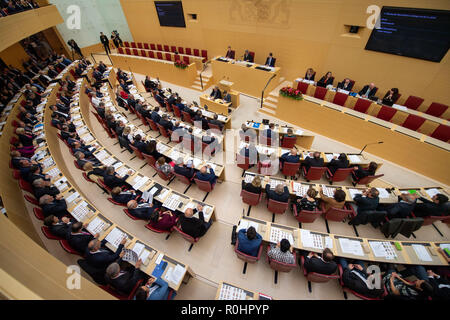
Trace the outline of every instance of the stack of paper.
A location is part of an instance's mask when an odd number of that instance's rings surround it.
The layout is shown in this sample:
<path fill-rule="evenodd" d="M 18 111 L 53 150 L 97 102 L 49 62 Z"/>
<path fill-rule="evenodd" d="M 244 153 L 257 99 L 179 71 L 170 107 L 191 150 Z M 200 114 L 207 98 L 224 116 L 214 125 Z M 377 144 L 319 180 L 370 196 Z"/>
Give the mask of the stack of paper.
<path fill-rule="evenodd" d="M 259 224 L 255 222 L 244 219 L 241 219 L 238 227 L 237 230 L 238 231 L 242 229 L 246 230 L 250 227 L 254 227 L 257 232 Z"/>
<path fill-rule="evenodd" d="M 379 241 L 370 241 L 370 246 L 376 258 L 377 257 L 381 257 L 392 260 L 396 258 L 397 256 L 393 247 L 388 241 L 381 242 Z"/>
<path fill-rule="evenodd" d="M 143 186 L 150 180 L 149 177 L 145 176 L 141 177 L 140 178 L 133 186 L 133 189 L 138 190 Z"/>
<path fill-rule="evenodd" d="M 100 233 L 105 230 L 110 226 L 109 223 L 105 222 L 105 221 L 98 217 L 95 217 L 89 224 L 87 228 L 88 231 L 92 234 Z"/>
<path fill-rule="evenodd" d="M 360 256 L 364 256 L 364 254 L 360 241 L 348 239 L 346 238 L 339 238 L 339 242 L 343 253 L 353 254 L 354 255 Z"/>
<path fill-rule="evenodd" d="M 348 156 L 350 163 L 360 163 L 361 161 L 360 157 L 357 155 L 348 155 Z"/>
<path fill-rule="evenodd" d="M 247 295 L 243 289 L 223 284 L 221 290 L 219 294 L 219 300 L 246 300 Z"/>
<path fill-rule="evenodd" d="M 440 190 L 436 188 L 432 188 L 430 189 L 426 189 L 425 191 L 431 199 L 434 195 L 441 193 L 440 192 Z"/>
<path fill-rule="evenodd" d="M 429 253 L 425 247 L 425 246 L 417 244 L 413 244 L 412 246 L 418 258 L 422 261 L 431 262 L 432 260 L 432 259 Z"/>
<path fill-rule="evenodd" d="M 324 185 L 322 185 L 322 189 L 325 196 L 326 195 L 328 197 L 333 197 L 334 195 L 335 189 L 331 187 L 328 187 Z"/>
<path fill-rule="evenodd" d="M 332 162 L 330 161 L 334 158 L 332 157 L 337 157 L 335 158 L 339 157 L 339 154 L 337 153 L 326 153 L 325 155 L 327 159 L 327 162 Z"/>
<path fill-rule="evenodd" d="M 348 190 L 350 194 L 352 199 L 354 199 L 354 197 L 358 194 L 362 194 L 362 190 L 356 189 L 348 188 Z"/>
<path fill-rule="evenodd" d="M 390 195 L 385 188 L 376 188 L 379 192 L 379 198 L 390 198 Z"/>
<path fill-rule="evenodd" d="M 255 177 L 255 175 L 250 174 L 246 174 L 245 177 L 245 183 L 251 183 Z"/>
<path fill-rule="evenodd" d="M 292 246 L 294 243 L 293 237 L 291 231 L 286 230 L 274 227 L 271 227 L 270 240 L 270 242 L 274 243 L 278 243 L 279 242 L 283 239 L 287 239 L 290 243 Z"/>
<path fill-rule="evenodd" d="M 276 189 L 274 188 L 278 185 L 282 185 L 286 182 L 284 181 L 273 179 L 271 179 L 270 182 L 270 188 L 272 189 Z"/>
<path fill-rule="evenodd" d="M 124 238 L 128 238 L 128 236 L 126 234 L 116 227 L 112 230 L 111 230 L 105 238 L 107 242 L 108 242 L 112 245 L 117 248 L 120 244 L 120 243 L 123 239 Z"/>

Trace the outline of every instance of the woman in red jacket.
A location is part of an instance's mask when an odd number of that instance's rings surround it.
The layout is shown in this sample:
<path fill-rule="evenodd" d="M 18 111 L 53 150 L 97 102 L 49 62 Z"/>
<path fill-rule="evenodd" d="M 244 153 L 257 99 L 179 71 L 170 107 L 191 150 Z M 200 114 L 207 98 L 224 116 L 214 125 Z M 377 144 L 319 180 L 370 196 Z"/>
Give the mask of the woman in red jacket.
<path fill-rule="evenodd" d="M 154 210 L 150 216 L 149 225 L 154 228 L 160 230 L 169 231 L 176 223 L 177 217 L 169 210 L 162 212 L 158 210 Z"/>

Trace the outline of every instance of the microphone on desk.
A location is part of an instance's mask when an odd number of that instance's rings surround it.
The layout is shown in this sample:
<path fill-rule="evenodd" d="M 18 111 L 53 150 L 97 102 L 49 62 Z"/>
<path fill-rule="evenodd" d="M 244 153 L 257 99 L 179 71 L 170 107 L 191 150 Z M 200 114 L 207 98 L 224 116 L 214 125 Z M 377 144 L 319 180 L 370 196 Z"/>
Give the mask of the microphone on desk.
<path fill-rule="evenodd" d="M 362 155 L 362 153 L 368 145 L 379 144 L 385 143 L 382 141 L 378 141 L 380 142 L 375 142 L 366 144 L 362 149 L 358 155 Z"/>

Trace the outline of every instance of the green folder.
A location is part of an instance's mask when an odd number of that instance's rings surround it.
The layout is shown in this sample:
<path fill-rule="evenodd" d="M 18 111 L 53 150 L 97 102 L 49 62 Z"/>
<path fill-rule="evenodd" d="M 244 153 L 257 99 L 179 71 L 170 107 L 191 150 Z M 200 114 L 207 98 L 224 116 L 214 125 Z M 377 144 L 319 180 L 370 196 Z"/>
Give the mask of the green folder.
<path fill-rule="evenodd" d="M 415 194 L 418 192 L 415 190 L 409 190 L 407 191 L 411 194 Z"/>

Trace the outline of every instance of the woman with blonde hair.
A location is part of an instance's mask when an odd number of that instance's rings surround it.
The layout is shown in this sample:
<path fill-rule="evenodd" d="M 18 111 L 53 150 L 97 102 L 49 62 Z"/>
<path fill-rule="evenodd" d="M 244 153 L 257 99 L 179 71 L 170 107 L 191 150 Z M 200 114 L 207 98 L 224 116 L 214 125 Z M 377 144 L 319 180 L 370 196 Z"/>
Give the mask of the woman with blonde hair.
<path fill-rule="evenodd" d="M 255 176 L 252 181 L 251 183 L 246 183 L 245 180 L 246 179 L 242 180 L 242 190 L 253 193 L 260 194 L 262 189 L 261 188 L 261 179 L 259 176 Z"/>

